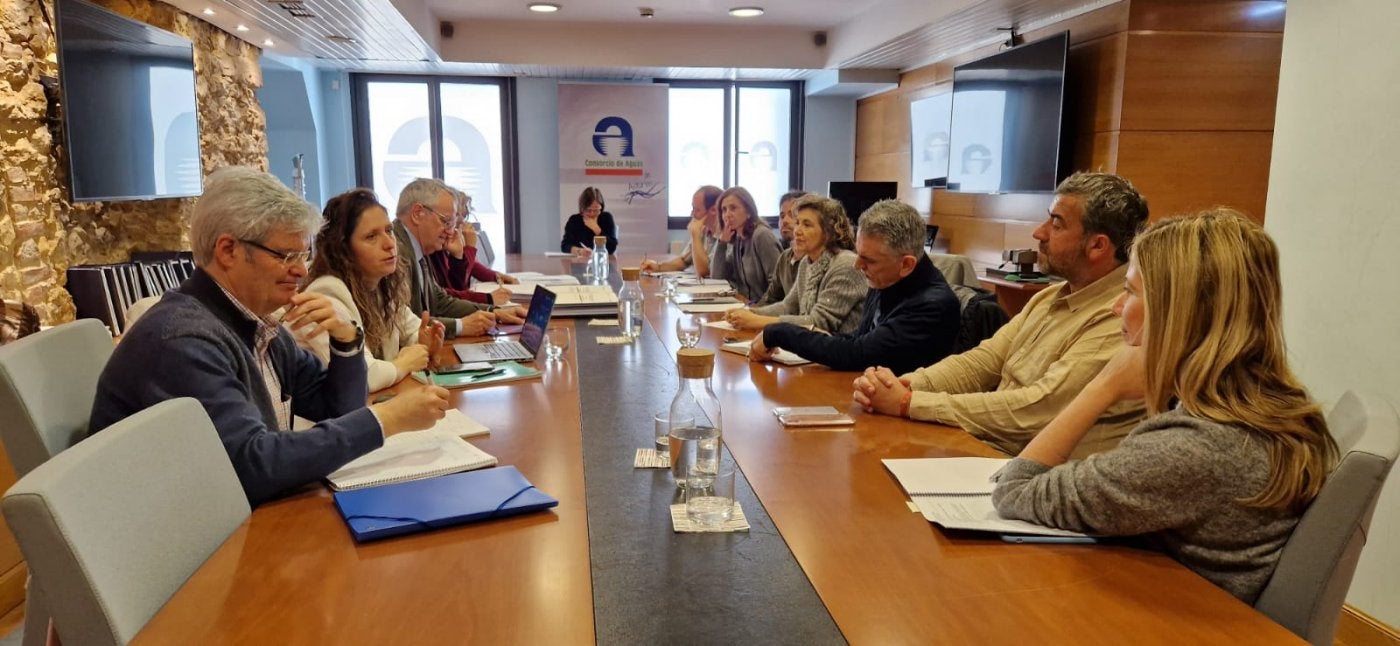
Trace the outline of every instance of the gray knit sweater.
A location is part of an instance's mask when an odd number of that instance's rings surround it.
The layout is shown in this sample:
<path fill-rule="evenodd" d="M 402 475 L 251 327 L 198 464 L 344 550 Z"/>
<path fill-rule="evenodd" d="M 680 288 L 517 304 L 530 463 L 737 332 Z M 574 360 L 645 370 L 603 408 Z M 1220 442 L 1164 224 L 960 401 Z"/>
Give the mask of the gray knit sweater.
<path fill-rule="evenodd" d="M 861 272 L 855 267 L 856 253 L 842 249 L 835 253 L 826 250 L 815 262 L 804 256 L 799 263 L 796 279 L 782 301 L 773 304 L 752 308 L 755 313 L 766 316 L 777 316 L 780 321 L 803 326 L 811 326 L 832 333 L 845 334 L 854 332 L 860 323 L 868 290 L 868 284 Z"/>
<path fill-rule="evenodd" d="M 1282 549 L 1299 517 L 1291 513 L 1246 506 L 1238 502 L 1259 493 L 1267 483 L 1270 462 L 1264 442 L 1246 430 L 1195 418 L 1177 409 L 1145 420 L 1120 442 L 1118 448 L 1052 468 L 1031 460 L 1015 458 L 1004 468 L 992 498 L 1001 516 L 1106 536 L 1145 535 L 1185 566 L 1251 605 L 1271 576 Z"/>

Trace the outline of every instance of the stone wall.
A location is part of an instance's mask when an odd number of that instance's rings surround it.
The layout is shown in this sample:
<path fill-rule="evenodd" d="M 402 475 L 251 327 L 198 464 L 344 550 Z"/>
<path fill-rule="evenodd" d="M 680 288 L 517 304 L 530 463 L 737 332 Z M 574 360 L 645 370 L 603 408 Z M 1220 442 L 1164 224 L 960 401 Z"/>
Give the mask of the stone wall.
<path fill-rule="evenodd" d="M 32 303 L 48 325 L 74 319 L 73 302 L 63 287 L 65 271 L 70 265 L 126 261 L 132 251 L 188 249 L 188 219 L 194 199 L 168 199 L 144 201 L 69 203 L 67 187 L 67 161 L 62 147 L 59 115 L 50 115 L 40 78 L 59 76 L 55 37 L 48 20 L 53 14 L 53 4 L 36 0 L 0 0 L 0 155 L 0 296 Z M 203 172 L 230 165 L 246 165 L 266 170 L 267 156 L 265 117 L 254 93 L 261 84 L 258 49 L 159 0 L 94 0 L 102 7 L 193 40 Z"/>

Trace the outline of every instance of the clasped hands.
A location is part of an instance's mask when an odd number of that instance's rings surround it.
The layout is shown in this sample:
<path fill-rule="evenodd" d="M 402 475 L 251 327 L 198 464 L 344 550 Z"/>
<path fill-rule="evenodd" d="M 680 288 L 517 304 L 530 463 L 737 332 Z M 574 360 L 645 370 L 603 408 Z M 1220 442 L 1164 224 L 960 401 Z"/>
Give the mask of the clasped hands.
<path fill-rule="evenodd" d="M 866 369 L 864 373 L 853 381 L 853 400 L 868 412 L 897 416 L 901 415 L 905 397 L 911 390 L 909 380 L 898 377 L 887 367 L 876 366 Z"/>

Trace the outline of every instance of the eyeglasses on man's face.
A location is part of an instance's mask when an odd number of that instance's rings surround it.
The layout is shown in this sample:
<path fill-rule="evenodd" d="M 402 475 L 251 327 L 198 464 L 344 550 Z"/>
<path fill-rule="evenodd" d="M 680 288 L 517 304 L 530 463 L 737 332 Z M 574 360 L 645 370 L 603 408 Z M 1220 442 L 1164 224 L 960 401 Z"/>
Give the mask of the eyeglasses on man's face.
<path fill-rule="evenodd" d="M 425 204 L 419 202 L 419 206 L 428 212 L 437 217 L 442 226 L 449 228 L 452 228 L 454 222 L 454 218 L 442 214 Z"/>
<path fill-rule="evenodd" d="M 309 261 L 313 253 L 312 249 L 292 252 L 284 252 L 273 249 L 255 241 L 244 239 L 239 239 L 240 242 L 258 249 L 268 254 L 279 261 L 285 267 L 291 267 L 297 265 L 303 265 Z"/>

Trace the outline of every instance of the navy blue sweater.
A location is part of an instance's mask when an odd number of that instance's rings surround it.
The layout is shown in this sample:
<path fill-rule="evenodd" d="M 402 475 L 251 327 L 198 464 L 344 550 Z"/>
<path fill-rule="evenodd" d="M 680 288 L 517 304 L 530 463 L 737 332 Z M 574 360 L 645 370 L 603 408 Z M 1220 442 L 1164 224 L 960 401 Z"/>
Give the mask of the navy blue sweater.
<path fill-rule="evenodd" d="M 93 434 L 134 413 L 167 399 L 192 396 L 203 404 L 219 434 L 250 503 L 254 506 L 324 477 L 351 460 L 382 445 L 384 439 L 378 422 L 366 406 L 367 394 L 366 364 L 361 353 L 347 358 L 333 355 L 326 369 L 314 355 L 298 346 L 284 328 L 269 346 L 272 360 L 294 414 L 319 422 L 313 429 L 299 432 L 278 432 L 274 408 L 251 351 L 257 324 L 242 314 L 206 272 L 199 270 L 177 289 L 166 293 L 121 340 L 99 379 L 89 427 Z"/>
<path fill-rule="evenodd" d="M 923 254 L 910 275 L 886 289 L 870 291 L 866 298 L 862 320 L 854 333 L 829 335 L 811 331 L 789 323 L 779 323 L 766 326 L 763 331 L 764 344 L 771 348 L 786 348 L 802 357 L 838 370 L 861 370 L 873 366 L 887 366 L 897 375 L 935 363 L 952 352 L 960 324 L 960 304 L 941 273 Z"/>

